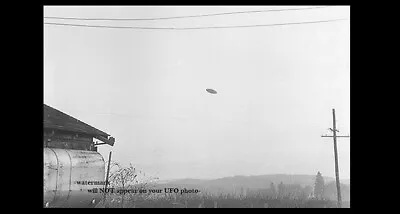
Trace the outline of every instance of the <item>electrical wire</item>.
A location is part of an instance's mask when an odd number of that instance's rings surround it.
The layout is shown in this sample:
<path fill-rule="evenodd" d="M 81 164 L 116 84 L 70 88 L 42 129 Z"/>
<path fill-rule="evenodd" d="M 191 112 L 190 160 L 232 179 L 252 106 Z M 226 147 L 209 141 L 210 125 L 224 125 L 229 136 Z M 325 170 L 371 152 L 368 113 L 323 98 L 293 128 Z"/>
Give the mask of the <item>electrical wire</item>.
<path fill-rule="evenodd" d="M 348 20 L 348 18 L 343 18 L 341 19 L 321 20 L 315 21 L 301 22 L 281 23 L 269 24 L 247 25 L 225 26 L 217 26 L 195 27 L 183 27 L 179 28 L 171 27 L 149 27 L 127 26 L 123 26 L 101 25 L 92 25 L 78 24 L 58 23 L 46 22 L 43 24 L 48 25 L 69 26 L 76 27 L 81 27 L 100 28 L 121 29 L 130 29 L 151 30 L 191 30 L 212 29 L 224 29 L 241 28 L 262 27 L 280 26 L 287 25 L 313 24 L 316 23 L 333 22 L 345 20 Z"/>
<path fill-rule="evenodd" d="M 325 8 L 328 6 L 323 6 L 321 7 L 297 8 L 281 9 L 256 10 L 250 11 L 240 11 L 232 12 L 216 13 L 210 14 L 196 15 L 180 16 L 170 17 L 148 18 L 93 18 L 71 17 L 57 17 L 53 16 L 43 17 L 47 19 L 69 20 L 93 21 L 144 21 L 165 20 L 172 19 L 193 18 L 204 17 L 215 16 L 232 15 L 237 14 L 256 13 L 271 12 L 290 11 L 303 10 L 307 10 Z"/>

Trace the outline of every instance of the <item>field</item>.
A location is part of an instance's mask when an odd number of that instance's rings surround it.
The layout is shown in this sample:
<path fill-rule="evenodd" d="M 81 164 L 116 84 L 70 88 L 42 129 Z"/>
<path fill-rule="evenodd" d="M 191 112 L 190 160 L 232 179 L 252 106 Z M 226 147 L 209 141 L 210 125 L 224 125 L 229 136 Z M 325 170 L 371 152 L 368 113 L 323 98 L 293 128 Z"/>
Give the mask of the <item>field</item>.
<path fill-rule="evenodd" d="M 126 196 L 124 197 L 116 195 L 109 195 L 105 201 L 102 201 L 95 207 L 100 208 L 336 208 L 336 201 L 325 200 L 292 198 L 287 197 L 277 198 L 258 196 L 235 197 L 228 195 L 213 196 L 205 195 L 180 195 L 158 196 L 154 195 L 138 196 Z M 342 208 L 350 207 L 349 202 L 344 202 Z"/>

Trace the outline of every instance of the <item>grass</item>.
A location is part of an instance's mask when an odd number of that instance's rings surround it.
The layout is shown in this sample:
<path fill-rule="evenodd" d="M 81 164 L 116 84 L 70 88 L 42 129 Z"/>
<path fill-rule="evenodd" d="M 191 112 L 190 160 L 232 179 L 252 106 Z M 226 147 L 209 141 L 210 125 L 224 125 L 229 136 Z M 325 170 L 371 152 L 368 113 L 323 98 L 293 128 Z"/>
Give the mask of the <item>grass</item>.
<path fill-rule="evenodd" d="M 109 195 L 106 200 L 99 203 L 97 207 L 100 208 L 336 208 L 336 201 L 311 199 L 304 198 L 274 197 L 257 195 L 242 197 L 234 197 L 230 195 L 221 195 L 217 196 L 207 195 L 178 195 L 180 194 L 166 196 L 161 194 L 148 194 L 144 195 L 126 195 L 123 199 L 121 195 Z M 349 207 L 349 203 L 343 203 L 343 207 Z"/>

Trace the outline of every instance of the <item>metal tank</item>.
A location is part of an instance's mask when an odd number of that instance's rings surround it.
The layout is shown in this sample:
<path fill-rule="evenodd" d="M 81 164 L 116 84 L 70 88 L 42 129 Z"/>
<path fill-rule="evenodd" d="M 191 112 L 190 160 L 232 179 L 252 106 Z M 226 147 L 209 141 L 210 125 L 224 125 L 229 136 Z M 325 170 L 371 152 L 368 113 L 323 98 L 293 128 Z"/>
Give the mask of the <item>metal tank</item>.
<path fill-rule="evenodd" d="M 100 188 L 104 188 L 105 174 L 105 163 L 103 158 L 99 153 L 94 151 L 76 150 L 49 148 L 44 148 L 44 207 L 95 207 L 97 203 L 101 200 L 102 196 L 100 192 Z M 92 189 L 98 189 L 98 193 L 88 192 Z"/>

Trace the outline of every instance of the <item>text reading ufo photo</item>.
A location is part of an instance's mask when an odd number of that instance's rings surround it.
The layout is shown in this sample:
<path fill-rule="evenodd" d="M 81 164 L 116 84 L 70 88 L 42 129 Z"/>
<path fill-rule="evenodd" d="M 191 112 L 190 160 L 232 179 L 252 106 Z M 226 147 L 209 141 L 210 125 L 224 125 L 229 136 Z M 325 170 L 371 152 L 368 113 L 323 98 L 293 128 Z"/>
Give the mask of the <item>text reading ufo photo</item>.
<path fill-rule="evenodd" d="M 206 89 L 206 91 L 212 94 L 217 94 L 217 91 L 213 89 L 208 89 L 210 88 Z"/>

